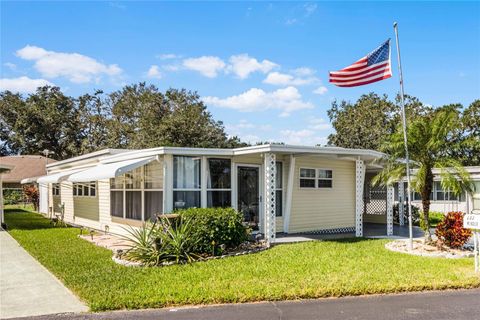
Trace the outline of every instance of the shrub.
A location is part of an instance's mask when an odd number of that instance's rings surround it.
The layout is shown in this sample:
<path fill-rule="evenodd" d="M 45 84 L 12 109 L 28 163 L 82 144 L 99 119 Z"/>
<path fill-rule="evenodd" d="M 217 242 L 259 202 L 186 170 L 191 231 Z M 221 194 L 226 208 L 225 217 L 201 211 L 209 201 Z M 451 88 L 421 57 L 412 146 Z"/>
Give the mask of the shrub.
<path fill-rule="evenodd" d="M 472 230 L 463 228 L 463 218 L 464 214 L 461 212 L 449 212 L 437 226 L 435 232 L 436 235 L 441 242 L 451 248 L 461 248 L 468 240 L 472 234 Z"/>
<path fill-rule="evenodd" d="M 4 189 L 3 192 L 3 200 L 5 205 L 12 205 L 21 203 L 23 200 L 23 198 L 22 191 L 17 189 Z"/>
<path fill-rule="evenodd" d="M 418 207 L 412 205 L 412 223 L 414 224 L 418 224 L 420 220 L 420 213 Z M 394 204 L 393 213 L 394 222 L 398 223 L 400 222 L 399 215 L 399 203 Z M 408 208 L 406 203 L 404 203 L 404 224 L 408 224 Z"/>
<path fill-rule="evenodd" d="M 157 223 L 146 222 L 141 228 L 130 227 L 125 229 L 129 235 L 122 237 L 129 242 L 130 247 L 124 254 L 127 259 L 141 262 L 148 266 L 158 265 L 165 259 L 165 255 L 162 249 L 162 243 L 159 238 L 159 228 Z"/>
<path fill-rule="evenodd" d="M 25 185 L 23 188 L 23 193 L 25 196 L 28 202 L 30 202 L 33 204 L 35 212 L 36 211 L 38 211 L 39 199 L 39 194 L 38 190 L 35 185 Z"/>
<path fill-rule="evenodd" d="M 196 247 L 197 253 L 217 254 L 221 254 L 222 248 L 232 248 L 236 247 L 247 240 L 248 236 L 248 229 L 244 226 L 242 214 L 231 208 L 189 208 L 191 209 L 181 210 L 177 212 L 183 219 L 187 218 L 192 219 L 192 237 L 198 240 Z"/>

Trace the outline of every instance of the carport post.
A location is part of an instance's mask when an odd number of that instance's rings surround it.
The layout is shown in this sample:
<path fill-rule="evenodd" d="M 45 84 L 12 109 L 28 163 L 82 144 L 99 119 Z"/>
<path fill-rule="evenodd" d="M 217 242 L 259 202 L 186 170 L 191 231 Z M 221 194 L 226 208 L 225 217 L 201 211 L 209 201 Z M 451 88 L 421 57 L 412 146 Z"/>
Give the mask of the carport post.
<path fill-rule="evenodd" d="M 264 157 L 264 221 L 265 239 L 268 246 L 275 242 L 276 232 L 276 224 L 275 226 L 276 218 L 276 155 L 273 153 L 265 153 Z"/>
<path fill-rule="evenodd" d="M 402 226 L 404 225 L 404 221 L 405 217 L 404 213 L 404 204 L 405 198 L 404 183 L 402 180 L 398 182 L 398 207 L 399 221 L 399 225 Z"/>
<path fill-rule="evenodd" d="M 363 160 L 358 159 L 356 162 L 356 168 L 355 191 L 356 189 L 355 198 L 355 229 L 356 237 L 363 237 L 363 220 L 364 198 L 364 192 L 365 174 L 366 168 Z"/>
<path fill-rule="evenodd" d="M 392 236 L 393 234 L 393 215 L 394 195 L 394 188 L 392 185 L 388 185 L 390 186 L 387 186 L 387 197 L 386 202 L 387 208 L 387 236 Z"/>

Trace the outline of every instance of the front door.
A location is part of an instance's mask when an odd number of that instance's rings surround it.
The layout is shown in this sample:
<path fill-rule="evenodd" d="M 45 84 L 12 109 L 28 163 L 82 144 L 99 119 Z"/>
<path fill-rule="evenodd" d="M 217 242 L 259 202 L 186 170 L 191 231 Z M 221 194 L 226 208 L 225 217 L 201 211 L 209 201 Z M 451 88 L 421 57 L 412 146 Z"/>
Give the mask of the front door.
<path fill-rule="evenodd" d="M 260 204 L 261 200 L 260 195 L 260 166 L 238 166 L 237 173 L 237 207 L 240 212 L 242 212 L 244 219 L 253 230 L 259 230 L 260 218 Z"/>

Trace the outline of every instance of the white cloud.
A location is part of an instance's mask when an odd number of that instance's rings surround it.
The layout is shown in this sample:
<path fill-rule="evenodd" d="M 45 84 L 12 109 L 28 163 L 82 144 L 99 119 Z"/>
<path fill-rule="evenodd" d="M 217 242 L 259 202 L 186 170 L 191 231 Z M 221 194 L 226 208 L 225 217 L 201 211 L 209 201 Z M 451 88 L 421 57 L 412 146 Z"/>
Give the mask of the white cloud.
<path fill-rule="evenodd" d="M 17 51 L 16 55 L 22 59 L 35 61 L 35 68 L 43 77 L 50 78 L 65 77 L 75 83 L 87 83 L 93 80 L 99 81 L 100 77 L 105 75 L 111 77 L 116 76 L 122 73 L 122 69 L 115 64 L 106 65 L 90 57 L 76 53 L 68 53 L 49 51 L 39 47 L 28 45 Z"/>
<path fill-rule="evenodd" d="M 307 67 L 300 67 L 295 69 L 294 70 L 293 68 L 292 73 L 300 77 L 311 76 L 315 74 L 315 70 L 312 69 Z"/>
<path fill-rule="evenodd" d="M 289 18 L 291 19 L 287 19 L 285 22 L 286 25 L 292 25 L 297 23 L 299 21 L 295 18 Z"/>
<path fill-rule="evenodd" d="M 236 55 L 230 57 L 229 61 L 230 65 L 228 66 L 228 70 L 232 72 L 236 75 L 241 79 L 247 78 L 251 73 L 259 71 L 259 72 L 266 73 L 274 68 L 279 66 L 278 65 L 268 60 L 264 60 L 260 62 L 256 58 L 251 57 L 247 54 L 240 54 Z"/>
<path fill-rule="evenodd" d="M 207 77 L 211 78 L 215 78 L 219 73 L 225 69 L 226 65 L 224 61 L 218 57 L 212 56 L 204 56 L 196 58 L 190 58 L 183 60 L 183 66 L 187 69 L 193 70 L 198 72 Z"/>
<path fill-rule="evenodd" d="M 271 110 L 280 110 L 281 112 L 280 116 L 288 116 L 291 112 L 304 109 L 310 109 L 314 107 L 310 102 L 306 102 L 302 100 L 302 96 L 296 88 L 291 86 L 286 88 L 276 90 L 271 92 L 267 92 L 258 88 L 253 88 L 243 93 L 225 98 L 209 96 L 202 98 L 205 103 L 213 106 L 233 109 L 242 112 L 247 112 Z"/>
<path fill-rule="evenodd" d="M 280 130 L 280 136 L 277 140 L 287 143 L 285 144 L 301 145 L 305 145 L 314 146 L 318 144 L 324 145 L 327 141 L 327 137 L 319 136 L 317 134 L 314 130 L 304 129 L 300 130 Z"/>
<path fill-rule="evenodd" d="M 5 62 L 7 63 L 4 63 L 4 67 L 5 66 L 10 69 L 10 70 L 15 71 L 17 67 L 15 64 L 9 62 Z"/>
<path fill-rule="evenodd" d="M 6 78 L 0 79 L 0 90 L 3 91 L 8 90 L 13 92 L 26 93 L 30 93 L 35 92 L 37 88 L 43 86 L 47 85 L 54 86 L 54 84 L 44 79 L 32 79 L 24 76 L 16 78 L 9 78 L 11 79 Z"/>
<path fill-rule="evenodd" d="M 304 78 L 300 77 L 295 77 L 289 74 L 282 73 L 278 72 L 270 72 L 267 76 L 262 82 L 273 85 L 284 86 L 298 86 L 316 83 L 319 82 L 319 79 L 315 77 L 308 77 Z"/>
<path fill-rule="evenodd" d="M 181 57 L 175 54 L 167 53 L 169 54 L 160 54 L 156 56 L 158 59 L 163 60 L 169 60 L 179 58 Z"/>
<path fill-rule="evenodd" d="M 328 89 L 324 86 L 321 86 L 319 87 L 313 91 L 314 94 L 323 95 L 326 93 L 327 93 Z"/>
<path fill-rule="evenodd" d="M 305 15 L 307 17 L 313 14 L 317 9 L 318 5 L 315 3 L 307 3 L 304 5 Z"/>
<path fill-rule="evenodd" d="M 308 119 L 309 126 L 308 127 L 308 128 L 314 130 L 326 130 L 331 128 L 331 125 L 322 118 L 312 117 Z"/>
<path fill-rule="evenodd" d="M 152 65 L 147 72 L 147 77 L 152 78 L 160 79 L 162 76 L 161 72 L 160 71 L 158 66 L 156 65 Z"/>

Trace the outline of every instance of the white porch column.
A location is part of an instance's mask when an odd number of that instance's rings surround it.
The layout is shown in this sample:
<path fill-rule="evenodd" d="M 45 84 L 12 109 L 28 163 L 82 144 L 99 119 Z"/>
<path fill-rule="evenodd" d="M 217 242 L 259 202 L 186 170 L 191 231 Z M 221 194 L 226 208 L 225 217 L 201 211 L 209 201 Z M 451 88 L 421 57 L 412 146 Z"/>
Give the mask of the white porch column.
<path fill-rule="evenodd" d="M 275 238 L 276 228 L 275 224 L 276 218 L 276 201 L 275 197 L 276 193 L 276 155 L 273 153 L 264 153 L 264 219 L 265 237 L 268 246 L 275 242 Z"/>
<path fill-rule="evenodd" d="M 356 160 L 356 180 L 355 187 L 356 192 L 355 198 L 356 196 L 355 209 L 355 225 L 356 237 L 363 237 L 363 223 L 364 193 L 365 171 L 365 166 L 364 161 L 360 160 Z"/>
<path fill-rule="evenodd" d="M 289 231 L 289 226 L 291 213 L 292 201 L 293 191 L 295 172 L 295 156 L 292 154 L 290 157 L 288 177 L 286 194 L 286 198 L 283 225 L 284 223 L 283 230 L 286 233 L 290 232 Z"/>
<path fill-rule="evenodd" d="M 398 182 L 398 204 L 399 218 L 399 222 L 400 226 L 403 226 L 404 225 L 404 221 L 405 215 L 404 208 L 405 196 L 404 185 L 403 181 L 399 181 L 401 182 Z"/>
<path fill-rule="evenodd" d="M 392 186 L 387 186 L 387 202 L 386 200 L 387 208 L 387 236 L 392 236 L 393 234 L 393 215 L 394 195 L 394 187 Z"/>
<path fill-rule="evenodd" d="M 164 154 L 163 170 L 163 213 L 169 213 L 173 211 L 173 156 L 168 154 Z"/>

